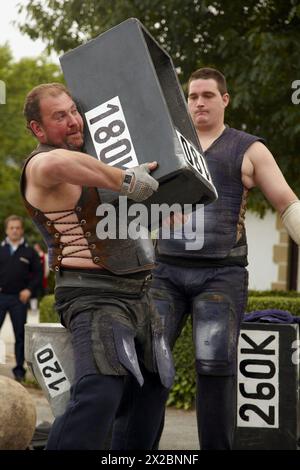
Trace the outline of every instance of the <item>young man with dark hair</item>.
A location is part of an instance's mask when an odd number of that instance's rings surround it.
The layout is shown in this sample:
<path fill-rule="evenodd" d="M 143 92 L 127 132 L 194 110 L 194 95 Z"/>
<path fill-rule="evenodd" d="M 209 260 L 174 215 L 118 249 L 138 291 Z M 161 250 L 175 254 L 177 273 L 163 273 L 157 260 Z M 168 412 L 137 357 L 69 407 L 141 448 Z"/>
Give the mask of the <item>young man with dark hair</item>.
<path fill-rule="evenodd" d="M 184 325 L 188 314 L 192 314 L 197 376 L 197 410 L 199 438 L 201 449 L 232 449 L 236 418 L 237 345 L 242 317 L 246 307 L 248 279 L 247 267 L 247 246 L 244 219 L 248 191 L 257 185 L 280 214 L 289 234 L 296 243 L 300 244 L 300 202 L 285 180 L 272 155 L 259 137 L 229 127 L 224 124 L 224 114 L 230 100 L 224 76 L 216 69 L 204 68 L 196 71 L 190 76 L 188 92 L 188 107 L 193 121 L 214 183 L 218 192 L 218 201 L 204 207 L 204 243 L 201 249 L 186 249 L 186 241 L 192 242 L 188 233 L 186 239 L 157 240 L 157 266 L 154 270 L 153 295 L 161 315 L 164 319 L 167 334 L 172 348 Z M 192 220 L 198 220 L 193 212 Z"/>

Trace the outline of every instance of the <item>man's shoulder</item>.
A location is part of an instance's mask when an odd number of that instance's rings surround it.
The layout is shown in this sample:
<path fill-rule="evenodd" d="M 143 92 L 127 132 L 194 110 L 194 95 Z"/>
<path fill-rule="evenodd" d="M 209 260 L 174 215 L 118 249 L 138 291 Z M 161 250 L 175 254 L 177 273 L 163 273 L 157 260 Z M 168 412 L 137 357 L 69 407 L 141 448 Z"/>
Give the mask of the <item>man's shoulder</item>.
<path fill-rule="evenodd" d="M 47 153 L 51 151 L 56 149 L 56 147 L 44 144 L 38 144 L 36 148 L 25 158 L 23 165 L 23 172 L 27 166 L 30 161 L 31 163 L 32 158 L 42 153 Z"/>
<path fill-rule="evenodd" d="M 28 159 L 31 158 L 36 155 L 40 153 L 44 153 L 49 152 L 56 149 L 56 148 L 57 147 L 46 144 L 43 144 L 39 143 L 35 149 L 29 154 Z"/>
<path fill-rule="evenodd" d="M 228 127 L 227 130 L 232 136 L 234 136 L 242 138 L 251 138 L 262 139 L 262 138 L 253 134 L 247 132 L 243 130 L 237 129 L 232 127 Z"/>
<path fill-rule="evenodd" d="M 57 148 L 49 145 L 39 143 L 35 149 L 28 155 L 24 161 L 22 170 L 21 183 L 22 185 L 22 182 L 23 178 L 29 163 L 31 162 L 32 158 L 39 154 L 44 153 L 46 153 L 56 149 Z"/>
<path fill-rule="evenodd" d="M 8 245 L 5 239 L 1 241 L 0 244 L 0 250 L 1 250 L 5 249 Z"/>
<path fill-rule="evenodd" d="M 0 254 L 1 262 L 3 262 L 7 261 L 10 257 L 10 251 L 9 246 L 5 239 L 0 242 Z"/>

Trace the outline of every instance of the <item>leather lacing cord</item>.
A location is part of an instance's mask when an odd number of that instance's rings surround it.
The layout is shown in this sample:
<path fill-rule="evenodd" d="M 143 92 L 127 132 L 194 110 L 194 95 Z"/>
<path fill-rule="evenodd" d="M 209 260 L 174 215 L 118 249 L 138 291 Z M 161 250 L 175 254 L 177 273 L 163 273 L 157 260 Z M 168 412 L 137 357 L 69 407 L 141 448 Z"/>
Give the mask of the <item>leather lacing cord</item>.
<path fill-rule="evenodd" d="M 247 206 L 248 196 L 249 192 L 247 188 L 244 188 L 243 191 L 242 198 L 239 215 L 237 226 L 237 232 L 236 241 L 238 242 L 240 239 L 242 235 L 243 229 L 244 231 L 245 221 L 245 215 Z"/>
<path fill-rule="evenodd" d="M 88 257 L 78 255 L 72 256 L 83 251 L 95 248 L 95 244 L 89 244 L 80 243 L 80 241 L 85 239 L 91 236 L 91 232 L 79 233 L 68 233 L 73 230 L 86 224 L 86 220 L 84 218 L 78 222 L 67 222 L 62 220 L 71 215 L 77 215 L 76 210 L 77 209 L 78 213 L 82 208 L 77 208 L 73 209 L 61 211 L 52 211 L 44 212 L 45 217 L 49 214 L 60 214 L 63 212 L 64 214 L 54 219 L 48 219 L 46 223 L 47 226 L 69 225 L 70 227 L 60 231 L 55 232 L 54 235 L 55 238 L 59 239 L 63 236 L 78 237 L 70 242 L 62 242 L 60 239 L 60 244 L 61 254 L 57 258 L 61 265 L 62 258 L 73 258 L 92 259 L 92 256 Z M 62 252 L 65 247 L 78 247 L 74 250 L 65 255 L 62 255 Z"/>

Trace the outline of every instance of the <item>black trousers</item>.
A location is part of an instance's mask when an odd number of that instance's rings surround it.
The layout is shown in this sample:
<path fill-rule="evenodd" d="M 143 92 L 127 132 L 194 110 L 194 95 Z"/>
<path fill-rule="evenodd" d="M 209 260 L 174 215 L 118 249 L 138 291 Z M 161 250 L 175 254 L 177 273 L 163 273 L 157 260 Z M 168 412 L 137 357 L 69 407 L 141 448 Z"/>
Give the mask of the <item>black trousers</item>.
<path fill-rule="evenodd" d="M 28 305 L 23 303 L 19 299 L 19 295 L 5 294 L 0 294 L 0 330 L 2 326 L 7 312 L 9 313 L 12 322 L 15 338 L 15 349 L 16 367 L 12 370 L 16 378 L 23 378 L 25 374 L 24 361 L 24 337 L 25 333 L 24 328 L 26 322 Z"/>
<path fill-rule="evenodd" d="M 246 304 L 248 275 L 245 268 L 236 266 L 204 268 L 190 268 L 162 263 L 158 263 L 153 272 L 153 284 L 152 293 L 158 310 L 164 323 L 166 335 L 172 348 L 182 330 L 187 318 L 191 313 L 193 320 L 193 331 L 196 356 L 197 380 L 197 395 L 196 400 L 199 441 L 201 449 L 232 449 L 236 420 L 236 374 L 237 346 L 241 322 Z M 157 447 L 162 429 L 162 424 L 156 440 L 155 448 Z"/>
<path fill-rule="evenodd" d="M 159 426 L 163 418 L 165 405 L 169 390 L 162 385 L 158 374 L 149 372 L 141 365 L 144 383 L 141 388 L 134 376 L 103 375 L 99 373 L 93 355 L 89 332 L 90 324 L 89 316 L 84 313 L 77 315 L 71 323 L 72 339 L 74 348 L 75 370 L 75 381 L 71 391 L 71 397 L 64 414 L 55 419 L 48 439 L 47 450 L 100 450 L 104 448 L 107 436 L 113 426 L 111 446 L 112 450 L 144 450 L 151 449 L 154 443 Z"/>

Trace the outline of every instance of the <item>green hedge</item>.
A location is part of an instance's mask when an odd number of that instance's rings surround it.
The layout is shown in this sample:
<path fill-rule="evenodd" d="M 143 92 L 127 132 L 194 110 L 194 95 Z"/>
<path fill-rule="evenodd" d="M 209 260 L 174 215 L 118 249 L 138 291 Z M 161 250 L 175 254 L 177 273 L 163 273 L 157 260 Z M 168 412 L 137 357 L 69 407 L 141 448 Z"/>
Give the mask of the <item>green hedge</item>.
<path fill-rule="evenodd" d="M 292 315 L 296 316 L 300 316 L 300 296 L 290 297 L 286 296 L 282 297 L 272 296 L 260 297 L 256 297 L 250 296 L 248 300 L 247 311 L 248 312 L 259 310 L 272 309 L 276 309 L 289 311 Z"/>
<path fill-rule="evenodd" d="M 300 292 L 296 291 L 284 291 L 280 290 L 272 291 L 271 290 L 265 291 L 249 290 L 248 292 L 248 296 L 251 297 L 300 297 Z"/>
<path fill-rule="evenodd" d="M 54 295 L 53 294 L 44 296 L 39 305 L 40 316 L 39 317 L 41 323 L 55 323 L 59 322 L 59 317 L 57 313 L 54 308 Z"/>
<path fill-rule="evenodd" d="M 173 353 L 176 372 L 175 381 L 169 396 L 168 405 L 187 410 L 193 408 L 195 404 L 195 396 L 196 392 L 194 358 L 194 348 L 192 340 L 192 330 L 191 321 L 189 317 L 180 337 L 177 341 Z M 287 310 L 293 315 L 300 316 L 300 293 L 294 292 L 283 292 L 279 296 L 277 291 L 251 291 L 250 294 L 247 307 L 247 312 L 256 310 L 273 309 Z M 54 309 L 54 295 L 48 295 L 43 298 L 40 304 L 40 322 L 59 322 L 58 316 Z"/>

